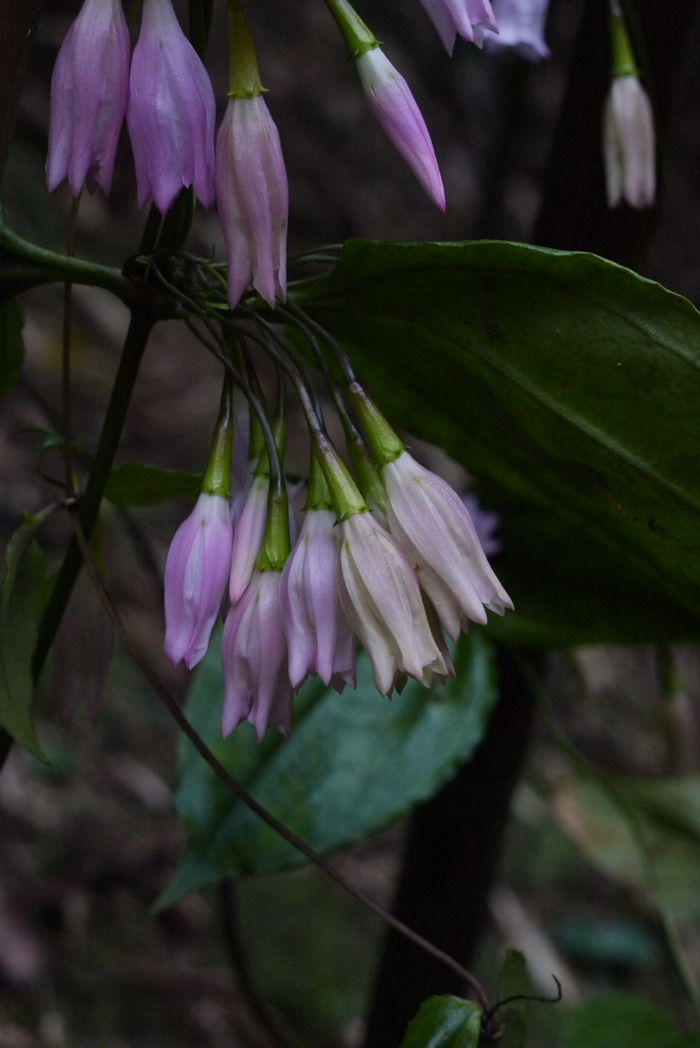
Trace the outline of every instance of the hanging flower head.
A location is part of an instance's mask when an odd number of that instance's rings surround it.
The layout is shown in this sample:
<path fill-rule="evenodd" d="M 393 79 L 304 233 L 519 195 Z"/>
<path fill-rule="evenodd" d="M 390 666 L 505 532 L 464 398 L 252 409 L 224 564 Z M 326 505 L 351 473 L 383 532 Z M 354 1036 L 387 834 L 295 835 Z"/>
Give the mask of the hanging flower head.
<path fill-rule="evenodd" d="M 451 55 L 454 48 L 455 39 L 458 35 L 471 42 L 479 42 L 478 33 L 487 29 L 498 33 L 498 26 L 489 0 L 420 0 L 432 21 L 447 51 Z"/>

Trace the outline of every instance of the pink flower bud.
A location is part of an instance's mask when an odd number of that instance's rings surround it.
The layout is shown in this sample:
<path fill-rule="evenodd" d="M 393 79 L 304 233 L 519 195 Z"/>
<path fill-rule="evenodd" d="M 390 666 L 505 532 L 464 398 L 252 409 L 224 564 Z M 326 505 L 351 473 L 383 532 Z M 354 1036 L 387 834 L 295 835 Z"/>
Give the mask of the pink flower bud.
<path fill-rule="evenodd" d="M 269 482 L 267 478 L 253 476 L 240 506 L 236 508 L 237 515 L 235 525 L 230 565 L 229 597 L 232 604 L 236 603 L 243 595 L 250 582 L 263 538 L 267 515 L 267 506 Z"/>
<path fill-rule="evenodd" d="M 247 719 L 254 725 L 259 742 L 269 724 L 277 724 L 284 735 L 288 736 L 291 730 L 293 690 L 287 674 L 288 657 L 280 601 L 281 571 L 255 572 L 242 599 L 229 610 L 224 629 L 222 644 L 222 656 L 224 680 L 224 705 L 222 719 L 222 735 L 227 736 L 242 720 Z"/>
<path fill-rule="evenodd" d="M 356 62 L 358 71 L 368 101 L 380 125 L 392 143 L 407 163 L 430 198 L 440 210 L 445 210 L 445 194 L 433 146 L 423 118 L 407 83 L 379 48 L 372 48 L 361 55 Z"/>
<path fill-rule="evenodd" d="M 448 53 L 452 55 L 457 34 L 470 42 L 475 42 L 475 31 L 486 29 L 498 32 L 498 27 L 489 0 L 420 0 L 432 21 Z"/>
<path fill-rule="evenodd" d="M 493 10 L 498 26 L 497 35 L 489 31 L 492 27 L 486 27 L 486 31 L 480 30 L 475 42 L 484 44 L 488 50 L 499 50 L 503 48 L 511 48 L 516 50 L 524 57 L 532 61 L 536 61 L 549 57 L 550 53 L 544 39 L 544 32 L 547 16 L 549 0 L 493 0 Z"/>
<path fill-rule="evenodd" d="M 469 620 L 486 623 L 484 606 L 500 614 L 514 606 L 490 567 L 479 541 L 474 525 L 462 500 L 444 480 L 417 463 L 407 451 L 398 458 L 384 466 L 382 471 L 387 495 L 387 515 L 390 531 L 416 569 L 420 584 L 434 606 L 447 633 L 455 640 Z"/>
<path fill-rule="evenodd" d="M 311 510 L 306 512 L 297 543 L 285 566 L 282 579 L 281 598 L 284 625 L 289 649 L 289 679 L 295 689 L 312 673 L 316 673 L 327 686 L 330 682 L 341 693 L 346 683 L 355 686 L 355 638 L 341 606 L 337 580 L 339 550 L 335 515 L 331 510 Z"/>
<path fill-rule="evenodd" d="M 648 96 L 636 76 L 614 76 L 604 110 L 603 125 L 603 147 L 608 205 L 614 208 L 623 198 L 630 206 L 641 209 L 653 206 L 655 198 L 655 140 L 653 115 Z"/>
<path fill-rule="evenodd" d="M 166 653 L 175 664 L 183 660 L 190 669 L 199 662 L 206 652 L 213 626 L 218 615 L 228 580 L 232 540 L 232 529 L 228 500 L 220 496 L 202 493 L 199 497 L 192 513 L 181 525 L 173 538 L 167 558 L 164 581 L 166 632 L 164 648 Z"/>
<path fill-rule="evenodd" d="M 216 188 L 218 208 L 225 238 L 228 272 L 228 298 L 230 307 L 234 309 L 250 283 L 272 308 L 276 297 L 284 300 L 286 296 L 286 245 L 288 214 L 288 184 L 278 131 L 262 97 L 258 95 L 250 98 L 230 98 L 217 138 L 216 151 Z"/>
<path fill-rule="evenodd" d="M 53 191 L 66 176 L 73 196 L 78 196 L 86 182 L 91 192 L 98 183 L 106 194 L 110 189 L 117 145 L 127 103 L 129 67 L 129 34 L 119 0 L 87 0 L 68 32 L 57 57 L 51 85 L 49 145 L 46 169 L 48 189 Z"/>
<path fill-rule="evenodd" d="M 145 0 L 139 37 L 132 57 L 127 118 L 136 171 L 138 205 L 142 208 L 150 197 L 162 214 L 170 208 L 182 187 L 193 186 L 197 197 L 208 208 L 214 203 L 214 141 L 215 103 L 212 86 L 205 68 L 194 49 L 181 30 L 170 0 Z"/>
<path fill-rule="evenodd" d="M 431 630 L 417 580 L 410 563 L 394 539 L 367 512 L 354 514 L 340 524 L 341 538 L 340 570 L 338 576 L 341 603 L 348 619 L 368 654 L 376 686 L 382 694 L 389 694 L 408 675 L 428 686 L 435 678 L 444 679 L 450 671 Z"/>

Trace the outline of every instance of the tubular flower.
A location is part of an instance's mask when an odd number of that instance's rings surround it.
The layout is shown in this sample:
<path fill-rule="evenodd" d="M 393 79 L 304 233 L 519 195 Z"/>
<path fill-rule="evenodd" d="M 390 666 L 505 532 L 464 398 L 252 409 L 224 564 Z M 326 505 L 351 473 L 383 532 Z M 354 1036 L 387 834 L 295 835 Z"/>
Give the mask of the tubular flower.
<path fill-rule="evenodd" d="M 205 68 L 194 49 L 181 30 L 170 0 L 145 0 L 139 37 L 132 56 L 127 122 L 135 161 L 138 205 L 142 208 L 150 197 L 160 212 L 165 213 L 171 206 L 182 187 L 193 186 L 197 197 L 208 208 L 214 203 L 214 139 L 215 103 L 212 86 Z"/>
<path fill-rule="evenodd" d="M 478 539 L 474 525 L 463 502 L 446 482 L 417 463 L 406 451 L 382 468 L 387 494 L 387 516 L 391 533 L 414 565 L 421 586 L 432 602 L 442 623 L 450 637 L 456 639 L 469 620 L 486 623 L 485 607 L 500 614 L 512 607 L 512 602 L 491 569 Z"/>
<path fill-rule="evenodd" d="M 129 66 L 129 34 L 119 0 L 86 0 L 80 13 L 66 35 L 56 61 L 51 86 L 49 146 L 46 169 L 48 189 L 53 191 L 66 176 L 73 196 L 78 196 L 86 182 L 91 192 L 98 184 L 106 194 L 110 189 L 117 145 L 127 105 Z"/>
<path fill-rule="evenodd" d="M 311 509 L 306 511 L 299 538 L 283 570 L 281 593 L 282 613 L 289 651 L 289 679 L 296 689 L 310 673 L 316 673 L 327 686 L 330 682 L 341 693 L 346 683 L 355 686 L 355 644 L 353 632 L 341 607 L 337 581 L 338 541 L 335 532 L 336 516 L 331 510 Z"/>
<path fill-rule="evenodd" d="M 190 669 L 199 662 L 206 652 L 212 628 L 218 615 L 228 579 L 232 541 L 232 530 L 228 500 L 220 496 L 201 493 L 193 511 L 176 532 L 169 550 L 165 572 L 165 615 L 166 623 L 165 652 L 175 664 L 183 660 Z"/>
<path fill-rule="evenodd" d="M 615 207 L 623 198 L 630 206 L 641 209 L 653 206 L 655 197 L 655 141 L 653 117 L 650 101 L 637 76 L 614 76 L 604 110 L 603 123 L 603 151 L 606 179 L 607 199 L 609 207 Z"/>
<path fill-rule="evenodd" d="M 498 35 L 488 31 L 479 30 L 479 42 L 485 43 L 488 49 L 514 48 L 523 56 L 532 61 L 548 58 L 550 53 L 544 39 L 544 32 L 547 16 L 549 0 L 493 0 L 493 10 L 498 26 Z"/>
<path fill-rule="evenodd" d="M 276 296 L 284 301 L 286 294 L 286 245 L 288 214 L 288 184 L 278 131 L 262 97 L 257 95 L 249 98 L 230 98 L 217 138 L 216 151 L 216 188 L 218 207 L 225 239 L 228 271 L 228 299 L 231 309 L 235 308 L 244 292 L 251 283 L 266 302 L 273 308 Z"/>
<path fill-rule="evenodd" d="M 243 595 L 252 577 L 256 561 L 263 539 L 267 514 L 267 502 L 269 482 L 268 478 L 263 476 L 253 476 L 242 505 L 238 512 L 232 547 L 230 565 L 229 597 L 232 604 L 236 603 Z"/>
<path fill-rule="evenodd" d="M 392 143 L 407 163 L 430 198 L 440 210 L 445 210 L 445 194 L 433 146 L 425 123 L 406 81 L 377 46 L 362 53 L 356 61 L 357 67 L 367 99 L 380 125 Z"/>
<path fill-rule="evenodd" d="M 457 34 L 470 42 L 475 42 L 476 34 L 481 30 L 490 30 L 498 33 L 498 26 L 489 0 L 420 0 L 432 21 L 448 53 L 452 55 Z"/>
<path fill-rule="evenodd" d="M 376 686 L 382 694 L 388 695 L 395 686 L 400 688 L 406 674 L 428 686 L 435 678 L 444 679 L 451 672 L 434 638 L 426 613 L 417 579 L 407 558 L 393 538 L 372 517 L 369 512 L 353 514 L 340 524 L 341 546 L 338 577 L 341 602 L 349 622 L 365 648 L 369 657 Z"/>
<path fill-rule="evenodd" d="M 222 721 L 222 735 L 227 736 L 242 720 L 247 719 L 254 725 L 258 741 L 262 739 L 268 724 L 277 724 L 284 735 L 288 737 L 291 727 L 293 690 L 288 677 L 288 657 L 280 601 L 281 571 L 256 571 L 242 599 L 229 610 L 223 632 L 222 651 L 224 682 L 224 703 Z"/>

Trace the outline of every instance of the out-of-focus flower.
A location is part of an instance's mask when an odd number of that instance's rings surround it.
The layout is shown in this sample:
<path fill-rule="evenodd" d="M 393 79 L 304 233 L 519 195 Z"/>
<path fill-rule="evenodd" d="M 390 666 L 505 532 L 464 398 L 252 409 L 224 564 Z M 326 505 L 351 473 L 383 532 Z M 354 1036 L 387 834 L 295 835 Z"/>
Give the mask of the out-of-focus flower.
<path fill-rule="evenodd" d="M 544 40 L 544 32 L 547 16 L 549 0 L 493 0 L 493 13 L 498 26 L 498 34 L 489 31 L 492 27 L 479 28 L 475 36 L 475 42 L 482 44 L 488 49 L 499 50 L 503 48 L 515 49 L 524 57 L 532 61 L 536 61 L 549 57 L 550 52 Z"/>
<path fill-rule="evenodd" d="M 435 679 L 443 679 L 450 674 L 450 669 L 437 645 L 427 618 L 418 583 L 409 561 L 392 536 L 377 523 L 369 512 L 353 514 L 340 524 L 341 537 L 340 568 L 338 578 L 342 606 L 350 623 L 368 653 L 376 686 L 381 693 L 387 695 L 408 675 L 427 685 Z"/>
<path fill-rule="evenodd" d="M 469 491 L 461 496 L 462 501 L 472 521 L 480 544 L 485 554 L 489 556 L 499 552 L 501 548 L 501 542 L 495 535 L 500 523 L 500 515 L 496 512 L 483 509 L 476 495 Z"/>
<path fill-rule="evenodd" d="M 475 42 L 476 36 L 480 30 L 490 30 L 498 33 L 498 26 L 489 0 L 420 0 L 432 21 L 448 53 L 452 55 L 457 34 L 470 42 Z"/>
<path fill-rule="evenodd" d="M 653 116 L 650 101 L 637 76 L 613 76 L 610 92 L 605 103 L 603 119 L 603 151 L 606 179 L 607 199 L 609 207 L 615 207 L 623 198 L 630 206 L 641 209 L 653 206 L 655 198 L 655 140 Z"/>
<path fill-rule="evenodd" d="M 230 567 L 229 596 L 232 604 L 236 603 L 242 596 L 248 586 L 254 571 L 255 564 L 262 542 L 266 523 L 269 480 L 266 476 L 253 476 L 237 517 L 231 554 Z"/>
<path fill-rule="evenodd" d="M 305 514 L 298 540 L 284 568 L 281 591 L 282 610 L 289 651 L 289 679 L 296 689 L 309 674 L 316 673 L 327 686 L 330 682 L 341 693 L 346 683 L 355 686 L 355 638 L 341 606 L 337 580 L 338 542 L 335 513 L 329 510 L 308 509 Z"/>
<path fill-rule="evenodd" d="M 415 566 L 420 584 L 432 602 L 448 634 L 455 640 L 469 620 L 486 623 L 484 606 L 500 614 L 512 607 L 512 602 L 491 569 L 478 539 L 474 525 L 461 499 L 444 480 L 417 463 L 406 451 L 382 468 L 387 494 L 387 516 L 391 533 Z"/>
<path fill-rule="evenodd" d="M 175 664 L 183 660 L 190 669 L 199 662 L 206 652 L 213 626 L 219 612 L 228 579 L 231 555 L 232 531 L 228 500 L 218 495 L 201 493 L 193 511 L 176 532 L 169 550 L 165 572 L 165 616 L 166 622 L 165 651 Z"/>
<path fill-rule="evenodd" d="M 216 188 L 218 207 L 226 245 L 229 305 L 233 310 L 250 283 L 272 308 L 276 298 L 286 298 L 286 245 L 288 214 L 288 184 L 278 131 L 262 96 L 258 94 L 253 97 L 230 98 L 217 138 L 216 151 Z"/>
<path fill-rule="evenodd" d="M 284 735 L 288 736 L 291 730 L 293 690 L 288 675 L 288 656 L 280 601 L 281 571 L 256 571 L 240 601 L 229 610 L 223 632 L 222 655 L 224 682 L 224 703 L 222 719 L 222 735 L 227 736 L 242 720 L 247 719 L 254 725 L 259 742 L 269 724 L 277 724 Z"/>
<path fill-rule="evenodd" d="M 165 214 L 182 188 L 192 185 L 199 200 L 208 208 L 214 203 L 214 140 L 215 102 L 210 79 L 202 62 L 181 29 L 170 0 L 145 0 L 139 37 L 133 53 L 130 76 L 127 122 L 135 162 L 138 206 L 142 208 L 150 196 L 160 212 Z"/>
<path fill-rule="evenodd" d="M 355 61 L 367 99 L 379 123 L 392 143 L 408 164 L 429 197 L 441 211 L 445 209 L 445 193 L 433 146 L 424 120 L 406 81 L 378 47 L 373 47 L 360 55 Z"/>
<path fill-rule="evenodd" d="M 49 143 L 46 169 L 48 189 L 53 190 L 67 176 L 73 196 L 78 196 L 86 182 L 90 192 L 99 184 L 106 194 L 110 189 L 117 145 L 127 105 L 129 66 L 129 36 L 120 0 L 86 0 L 78 16 L 66 35 L 56 61 L 51 86 Z"/>

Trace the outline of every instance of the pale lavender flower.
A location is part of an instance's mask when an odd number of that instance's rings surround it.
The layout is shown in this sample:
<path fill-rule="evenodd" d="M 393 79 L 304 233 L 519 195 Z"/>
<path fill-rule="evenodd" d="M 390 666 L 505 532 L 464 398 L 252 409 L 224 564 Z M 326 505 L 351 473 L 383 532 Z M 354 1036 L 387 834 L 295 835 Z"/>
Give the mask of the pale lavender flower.
<path fill-rule="evenodd" d="M 379 48 L 372 48 L 361 55 L 356 61 L 358 70 L 367 99 L 380 125 L 392 143 L 407 163 L 430 198 L 440 210 L 445 210 L 445 194 L 433 146 L 423 118 L 407 83 Z"/>
<path fill-rule="evenodd" d="M 455 639 L 470 620 L 481 623 L 487 622 L 484 606 L 500 614 L 514 606 L 489 565 L 480 543 L 473 523 L 461 499 L 444 480 L 417 463 L 408 452 L 403 452 L 398 458 L 384 466 L 382 471 L 387 493 L 387 515 L 390 531 L 415 567 L 420 585 L 431 600 L 448 635 Z"/>
<path fill-rule="evenodd" d="M 233 310 L 250 283 L 272 308 L 276 297 L 284 300 L 286 296 L 286 247 L 288 212 L 288 184 L 279 135 L 263 98 L 259 95 L 249 98 L 230 98 L 217 136 L 216 153 L 216 183 L 217 203 L 226 245 L 229 305 Z"/>
<path fill-rule="evenodd" d="M 475 37 L 476 43 L 485 45 L 487 49 L 511 48 L 516 50 L 524 57 L 532 61 L 536 61 L 549 57 L 550 52 L 544 40 L 544 32 L 547 16 L 549 0 L 493 0 L 493 12 L 498 26 L 497 35 L 487 29 L 479 29 Z"/>
<path fill-rule="evenodd" d="M 332 511 L 311 509 L 306 512 L 298 540 L 285 566 L 282 579 L 281 598 L 284 625 L 289 649 L 289 680 L 296 689 L 309 674 L 316 673 L 327 686 L 330 682 L 341 693 L 346 683 L 355 686 L 355 640 L 353 632 L 340 604 L 337 576 L 339 550 L 335 515 Z"/>
<path fill-rule="evenodd" d="M 90 192 L 99 184 L 106 194 L 110 189 L 117 145 L 127 105 L 129 66 L 129 34 L 119 0 L 87 0 L 68 32 L 57 57 L 51 84 L 49 143 L 46 169 L 48 189 L 53 190 L 67 176 L 72 195 L 78 196 L 86 182 Z"/>
<path fill-rule="evenodd" d="M 181 29 L 170 0 L 145 0 L 139 37 L 133 53 L 130 76 L 127 122 L 135 162 L 138 206 L 142 208 L 150 197 L 161 214 L 168 210 L 183 187 L 192 186 L 203 206 L 210 207 L 214 201 L 214 140 L 215 102 L 210 79 L 202 62 Z"/>
<path fill-rule="evenodd" d="M 470 42 L 475 42 L 475 32 L 482 30 L 491 30 L 498 33 L 498 26 L 489 0 L 420 0 L 432 21 L 448 53 L 452 55 L 457 34 Z"/>
<path fill-rule="evenodd" d="M 222 655 L 224 682 L 224 704 L 222 718 L 222 735 L 227 736 L 242 720 L 247 719 L 254 725 L 259 742 L 269 724 L 275 723 L 287 737 L 291 730 L 293 690 L 288 675 L 288 656 L 280 600 L 281 571 L 255 572 L 241 600 L 229 610 L 223 632 Z"/>
<path fill-rule="evenodd" d="M 369 512 L 353 514 L 340 524 L 341 540 L 338 579 L 341 602 L 347 618 L 364 647 L 370 660 L 375 684 L 381 693 L 387 695 L 408 675 L 428 686 L 435 678 L 443 680 L 451 672 L 433 635 L 426 613 L 417 579 L 409 561 L 392 536 L 379 525 Z"/>
<path fill-rule="evenodd" d="M 501 549 L 501 541 L 495 536 L 500 524 L 500 515 L 496 512 L 483 509 L 477 496 L 472 492 L 467 492 L 460 497 L 473 523 L 480 544 L 484 552 L 488 556 L 498 553 Z"/>
<path fill-rule="evenodd" d="M 630 206 L 641 209 L 653 206 L 655 198 L 655 140 L 653 114 L 648 96 L 636 76 L 614 76 L 604 110 L 603 123 L 603 152 L 605 167 L 608 207 L 615 207 L 623 198 Z"/>
<path fill-rule="evenodd" d="M 263 539 L 267 515 L 267 504 L 269 481 L 265 476 L 253 476 L 241 505 L 236 507 L 237 516 L 234 533 L 230 564 L 229 597 L 232 604 L 236 603 L 242 596 L 250 582 Z"/>
<path fill-rule="evenodd" d="M 213 626 L 218 615 L 228 579 L 232 541 L 232 531 L 228 501 L 221 496 L 202 493 L 199 497 L 193 511 L 180 527 L 173 538 L 167 558 L 164 581 L 166 632 L 164 648 L 166 653 L 175 664 L 183 660 L 190 669 L 199 662 L 206 652 Z"/>

